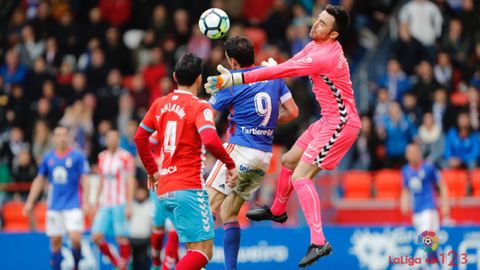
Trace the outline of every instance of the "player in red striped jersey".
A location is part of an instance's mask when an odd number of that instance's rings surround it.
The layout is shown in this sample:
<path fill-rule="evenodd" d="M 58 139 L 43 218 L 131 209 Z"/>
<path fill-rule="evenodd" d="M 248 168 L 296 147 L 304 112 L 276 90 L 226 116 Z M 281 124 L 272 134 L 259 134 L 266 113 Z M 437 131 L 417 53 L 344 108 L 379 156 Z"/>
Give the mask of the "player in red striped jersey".
<path fill-rule="evenodd" d="M 100 185 L 97 192 L 97 206 L 98 210 L 93 223 L 92 230 L 92 240 L 97 245 L 102 253 L 108 257 L 113 265 L 121 270 L 126 269 L 131 253 L 130 244 L 128 238 L 128 220 L 131 216 L 131 204 L 133 199 L 135 180 L 135 166 L 134 157 L 128 152 L 119 147 L 119 133 L 115 130 L 109 130 L 106 135 L 106 141 L 107 149 L 99 154 L 98 159 L 98 169 L 100 177 Z M 116 257 L 110 249 L 109 244 L 103 239 L 106 234 L 115 236 L 119 249 L 120 258 Z"/>

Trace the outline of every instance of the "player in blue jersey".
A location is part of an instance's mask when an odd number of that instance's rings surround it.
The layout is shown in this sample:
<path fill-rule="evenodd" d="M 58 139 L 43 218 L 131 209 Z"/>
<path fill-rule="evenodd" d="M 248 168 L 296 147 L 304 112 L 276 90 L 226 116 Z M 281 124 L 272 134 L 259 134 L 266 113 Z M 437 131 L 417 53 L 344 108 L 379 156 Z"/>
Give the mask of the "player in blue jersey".
<path fill-rule="evenodd" d="M 413 224 L 416 230 L 419 234 L 425 231 L 431 231 L 438 232 L 440 222 L 437 210 L 435 196 L 435 190 L 438 186 L 442 202 L 441 207 L 441 212 L 444 218 L 448 219 L 449 215 L 448 192 L 447 186 L 440 176 L 439 172 L 435 166 L 423 160 L 420 148 L 417 144 L 409 144 L 406 150 L 406 157 L 408 164 L 404 166 L 402 170 L 403 186 L 401 198 L 401 210 L 403 214 L 407 213 L 411 205 L 413 212 Z"/>
<path fill-rule="evenodd" d="M 90 207 L 88 201 L 89 188 L 87 175 L 89 171 L 89 167 L 85 155 L 81 152 L 70 148 L 69 143 L 69 130 L 65 127 L 56 127 L 53 134 L 54 149 L 45 154 L 38 170 L 38 176 L 34 179 L 24 210 L 25 215 L 31 213 L 35 202 L 39 196 L 46 182 L 48 182 L 48 194 L 46 220 L 46 234 L 50 237 L 51 247 L 51 265 L 53 270 L 60 270 L 63 257 L 61 253 L 62 238 L 67 232 L 72 244 L 72 253 L 74 260 L 74 269 L 78 269 L 78 264 L 81 258 L 81 239 L 84 228 L 84 215 L 88 214 Z"/>
<path fill-rule="evenodd" d="M 271 157 L 273 134 L 275 128 L 278 123 L 286 123 L 298 117 L 298 109 L 289 90 L 282 79 L 267 81 L 236 86 L 222 90 L 212 96 L 209 102 L 216 111 L 222 111 L 229 110 L 229 131 L 230 138 L 225 147 L 235 162 L 238 170 L 238 178 L 237 185 L 232 188 L 226 184 L 226 169 L 224 164 L 218 160 L 207 180 L 210 204 L 214 214 L 219 207 L 221 208 L 220 216 L 224 224 L 225 233 L 224 240 L 225 270 L 237 269 L 237 260 L 240 243 L 240 230 L 238 222 L 238 213 L 245 200 L 250 200 L 254 192 L 258 189 L 265 174 L 269 167 Z M 234 72 L 246 71 L 261 68 L 254 65 L 254 49 L 251 41 L 244 37 L 232 37 L 225 42 L 224 46 L 227 59 Z"/>

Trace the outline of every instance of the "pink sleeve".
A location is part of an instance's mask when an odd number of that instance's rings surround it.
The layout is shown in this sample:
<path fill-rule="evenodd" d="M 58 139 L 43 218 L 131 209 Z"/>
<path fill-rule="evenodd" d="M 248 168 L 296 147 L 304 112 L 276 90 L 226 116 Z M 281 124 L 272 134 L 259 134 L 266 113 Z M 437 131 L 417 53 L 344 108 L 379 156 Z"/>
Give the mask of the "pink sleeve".
<path fill-rule="evenodd" d="M 290 77 L 305 76 L 315 74 L 320 74 L 331 68 L 332 61 L 332 57 L 321 54 L 311 55 L 307 54 L 302 57 L 295 57 L 283 63 L 276 66 L 257 69 L 243 73 L 244 83 L 248 83 Z"/>

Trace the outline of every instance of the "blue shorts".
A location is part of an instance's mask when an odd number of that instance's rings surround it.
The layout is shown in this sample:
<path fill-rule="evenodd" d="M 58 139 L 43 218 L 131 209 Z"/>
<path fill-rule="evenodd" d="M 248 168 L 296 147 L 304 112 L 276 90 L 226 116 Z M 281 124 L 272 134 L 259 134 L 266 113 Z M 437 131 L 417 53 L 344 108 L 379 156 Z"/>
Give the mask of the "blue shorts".
<path fill-rule="evenodd" d="M 94 219 L 92 227 L 92 233 L 100 233 L 105 235 L 109 235 L 118 236 L 128 237 L 129 234 L 128 223 L 125 213 L 125 205 L 117 205 L 119 206 L 105 207 L 101 207 L 98 211 Z"/>
<path fill-rule="evenodd" d="M 152 225 L 155 227 L 164 227 L 166 222 L 167 216 L 167 212 L 161 207 L 160 206 L 160 202 L 155 192 L 151 190 L 150 193 L 150 198 L 152 202 L 153 205 L 152 210 Z"/>
<path fill-rule="evenodd" d="M 159 203 L 159 207 L 167 213 L 167 217 L 171 220 L 179 236 L 179 242 L 198 242 L 206 240 L 213 239 L 214 235 L 214 223 L 209 204 L 208 194 L 207 194 L 206 190 L 179 190 L 177 191 L 169 192 L 158 197 Z"/>

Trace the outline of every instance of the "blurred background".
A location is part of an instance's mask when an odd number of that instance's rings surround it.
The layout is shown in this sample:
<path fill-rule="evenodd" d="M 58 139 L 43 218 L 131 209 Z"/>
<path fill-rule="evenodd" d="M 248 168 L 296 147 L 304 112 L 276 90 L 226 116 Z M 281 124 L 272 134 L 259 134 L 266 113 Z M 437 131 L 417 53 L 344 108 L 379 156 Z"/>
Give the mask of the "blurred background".
<path fill-rule="evenodd" d="M 256 64 L 271 57 L 282 63 L 310 41 L 308 34 L 313 20 L 327 4 L 341 4 L 351 13 L 350 31 L 340 40 L 349 62 L 358 108 L 362 116 L 363 128 L 357 141 L 336 171 L 321 173 L 315 181 L 321 198 L 325 233 L 337 252 L 314 267 L 349 269 L 404 269 L 402 265 L 389 265 L 388 256 L 419 255 L 422 248 L 416 244 L 418 234 L 411 228 L 411 216 L 400 213 L 401 174 L 399 169 L 405 164 L 404 153 L 407 143 L 418 142 L 425 158 L 440 168 L 449 190 L 451 215 L 440 232 L 441 249 L 467 252 L 471 259 L 468 264 L 459 264 L 459 269 L 480 269 L 480 134 L 480 2 L 476 0 L 315 0 L 163 0 L 0 0 L 0 208 L 1 214 L 0 269 L 48 269 L 48 240 L 40 232 L 44 229 L 45 197 L 37 203 L 33 217 L 22 217 L 21 209 L 42 156 L 51 146 L 51 131 L 58 123 L 70 127 L 74 145 L 86 153 L 92 169 L 92 183 L 96 183 L 97 154 L 105 148 L 105 132 L 115 127 L 121 134 L 121 146 L 137 157 L 137 184 L 144 188 L 146 176 L 135 149 L 133 136 L 143 115 L 153 101 L 176 88 L 172 76 L 174 63 L 188 50 L 204 58 L 204 77 L 215 73 L 217 64 L 227 65 L 221 41 L 210 41 L 199 32 L 197 22 L 201 12 L 213 6 L 227 11 L 231 21 L 230 36 L 245 35 L 255 43 Z M 243 235 L 239 269 L 293 269 L 308 243 L 308 228 L 295 198 L 289 204 L 289 221 L 281 226 L 269 223 L 251 224 L 242 216 Z M 254 200 L 244 205 L 242 213 L 258 204 L 272 204 L 281 154 L 293 145 L 296 139 L 309 124 L 321 116 L 308 77 L 285 79 L 301 112 L 297 120 L 276 129 L 274 152 L 271 168 Z M 85 255 L 84 270 L 106 267 L 91 245 L 91 254 Z M 37 254 L 28 262 L 11 251 L 10 244 L 18 243 L 20 238 L 25 249 Z M 222 269 L 222 243 L 218 242 L 210 269 Z M 218 130 L 223 135 L 227 129 L 226 114 L 217 119 Z M 137 195 L 137 204 L 149 204 L 140 191 Z M 209 156 L 206 175 L 215 161 Z M 202 88 L 200 97 L 209 98 Z M 85 251 L 90 244 L 85 237 Z M 219 240 L 223 231 L 218 229 Z"/>

